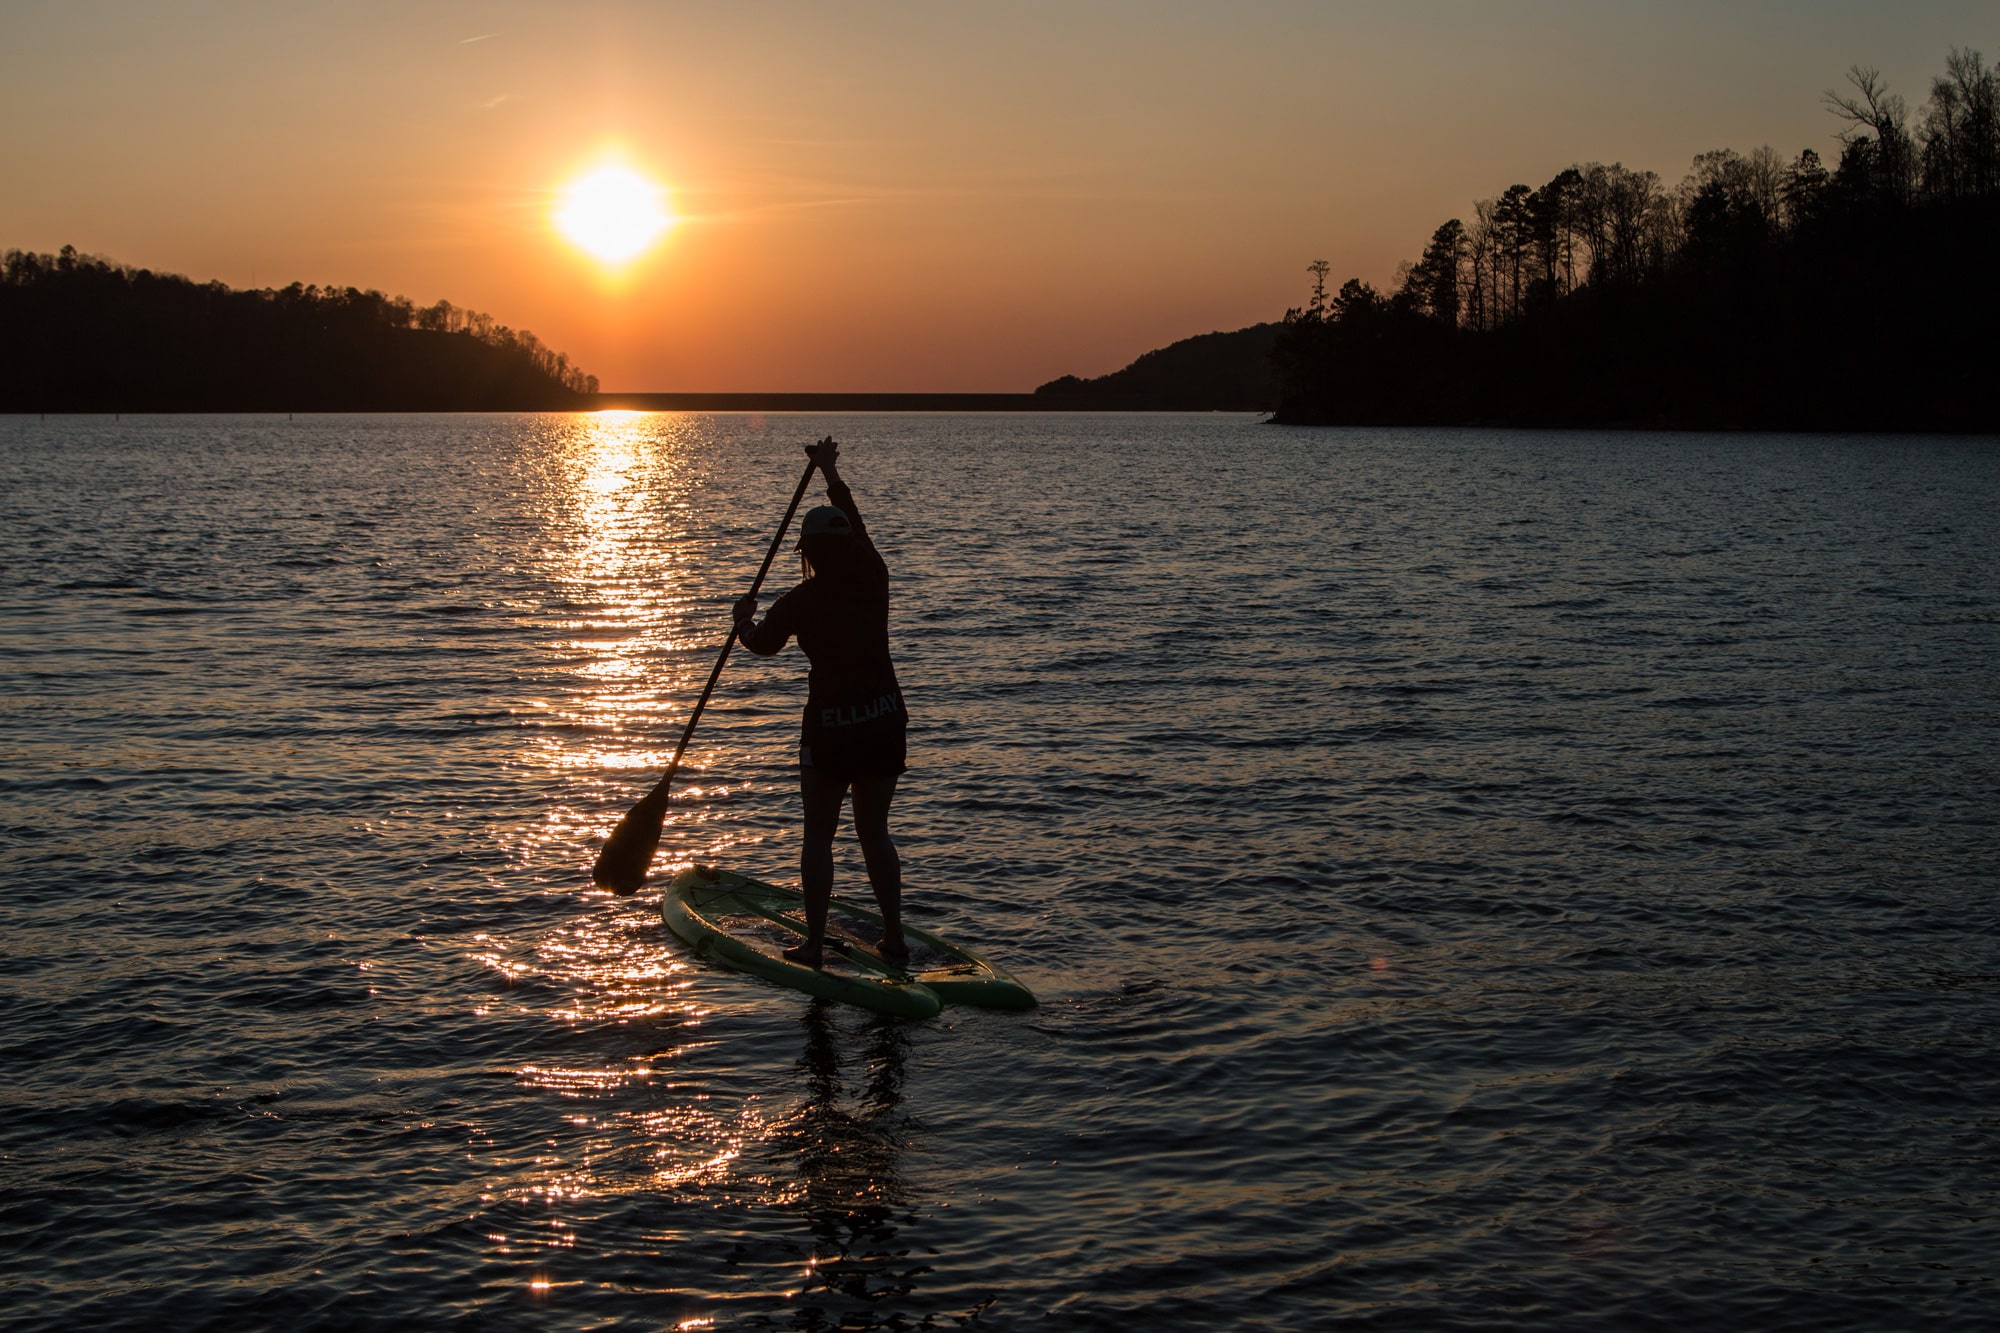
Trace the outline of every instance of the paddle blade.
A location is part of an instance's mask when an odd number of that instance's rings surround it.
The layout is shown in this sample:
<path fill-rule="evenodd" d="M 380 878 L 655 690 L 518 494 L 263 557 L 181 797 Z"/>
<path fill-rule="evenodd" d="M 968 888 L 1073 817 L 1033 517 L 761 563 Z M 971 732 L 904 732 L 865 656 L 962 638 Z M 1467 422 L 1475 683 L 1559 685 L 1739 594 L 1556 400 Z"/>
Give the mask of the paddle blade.
<path fill-rule="evenodd" d="M 649 801 L 643 801 L 624 816 L 606 841 L 592 869 L 593 882 L 620 895 L 629 895 L 641 888 L 661 836 L 665 807 Z"/>

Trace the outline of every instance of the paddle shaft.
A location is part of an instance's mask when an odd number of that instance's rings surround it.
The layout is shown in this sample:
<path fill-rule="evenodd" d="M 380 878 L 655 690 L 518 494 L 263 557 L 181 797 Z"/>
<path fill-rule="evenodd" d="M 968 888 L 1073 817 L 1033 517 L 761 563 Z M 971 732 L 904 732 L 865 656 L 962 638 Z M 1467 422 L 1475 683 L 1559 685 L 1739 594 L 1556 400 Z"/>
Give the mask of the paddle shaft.
<path fill-rule="evenodd" d="M 640 804 L 665 806 L 669 799 L 669 789 L 695 729 L 737 639 L 737 631 L 734 622 L 704 687 L 685 726 L 681 737 L 663 777 Z M 759 592 L 818 465 L 816 460 L 808 463 L 748 594 L 753 597 Z"/>

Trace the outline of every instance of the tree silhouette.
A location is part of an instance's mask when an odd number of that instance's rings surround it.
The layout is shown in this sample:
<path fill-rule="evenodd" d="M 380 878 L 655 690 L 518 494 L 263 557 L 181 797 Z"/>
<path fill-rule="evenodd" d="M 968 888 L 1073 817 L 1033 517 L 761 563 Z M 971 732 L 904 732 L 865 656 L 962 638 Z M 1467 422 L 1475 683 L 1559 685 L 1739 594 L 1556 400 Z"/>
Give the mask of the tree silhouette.
<path fill-rule="evenodd" d="M 1921 177 L 1927 197 L 1944 200 L 1982 198 L 2000 188 L 2000 72 L 1987 68 L 1980 53 L 1953 48 L 1948 59 L 1946 75 L 1933 81 L 1931 100 L 1919 128 Z"/>
<path fill-rule="evenodd" d="M 1849 82 L 1856 91 L 1849 96 L 1829 91 L 1824 97 L 1828 108 L 1850 125 L 1842 134 L 1841 172 L 1848 176 L 1848 187 L 1860 197 L 1870 197 L 1882 204 L 1903 204 L 1911 194 L 1917 164 L 1913 143 L 1907 128 L 1907 108 L 1903 98 L 1888 92 L 1877 68 L 1856 66 L 1849 69 Z"/>
<path fill-rule="evenodd" d="M 121 266 L 65 247 L 56 255 L 9 251 L 0 262 L 0 411 L 457 410 L 562 408 L 578 406 L 597 390 L 597 381 L 530 334 L 443 302 L 424 308 L 377 291 L 292 284 L 282 289 L 249 291 Z"/>
<path fill-rule="evenodd" d="M 1992 430 L 2000 427 L 2000 402 L 1987 386 L 2000 359 L 2000 267 L 1990 263 L 1991 237 L 2000 234 L 2000 79 L 1977 52 L 1954 49 L 1912 134 L 1908 109 L 1872 68 L 1850 70 L 1850 91 L 1825 96 L 1840 124 L 1840 161 L 1831 173 L 1811 148 L 1787 162 L 1770 148 L 1700 153 L 1679 185 L 1667 190 L 1656 173 L 1591 162 L 1564 170 L 1539 189 L 1519 184 L 1475 205 L 1470 228 L 1453 219 L 1439 228 L 1387 300 L 1352 279 L 1328 302 L 1320 264 L 1309 309 L 1289 312 L 1272 351 L 1280 386 L 1279 422 L 1468 422 Z"/>

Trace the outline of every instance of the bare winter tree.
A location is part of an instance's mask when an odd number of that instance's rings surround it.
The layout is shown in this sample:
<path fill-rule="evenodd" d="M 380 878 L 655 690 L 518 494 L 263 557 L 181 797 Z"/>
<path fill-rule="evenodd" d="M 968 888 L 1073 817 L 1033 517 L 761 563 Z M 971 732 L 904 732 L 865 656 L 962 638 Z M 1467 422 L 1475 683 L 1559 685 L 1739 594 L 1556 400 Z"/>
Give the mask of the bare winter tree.
<path fill-rule="evenodd" d="M 2000 73 L 1987 67 L 1978 51 L 1951 49 L 1945 76 L 1933 81 L 1930 100 L 1920 124 L 1922 181 L 1925 193 L 1933 198 L 1950 199 L 1979 198 L 2000 188 Z"/>
<path fill-rule="evenodd" d="M 1848 95 L 1830 91 L 1824 95 L 1827 108 L 1849 124 L 1843 135 L 1842 171 L 1851 182 L 1886 201 L 1901 202 L 1909 199 L 1915 180 L 1916 156 L 1907 125 L 1907 106 L 1902 97 L 1889 91 L 1877 68 L 1857 66 L 1850 68 L 1848 79 L 1855 92 Z"/>

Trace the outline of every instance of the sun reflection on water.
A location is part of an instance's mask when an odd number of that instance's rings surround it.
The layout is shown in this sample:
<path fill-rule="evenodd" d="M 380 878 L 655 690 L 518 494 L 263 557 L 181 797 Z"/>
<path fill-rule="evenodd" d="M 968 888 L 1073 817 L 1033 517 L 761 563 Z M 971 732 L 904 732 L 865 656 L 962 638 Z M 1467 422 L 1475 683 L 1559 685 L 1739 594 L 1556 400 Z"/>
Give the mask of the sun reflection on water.
<path fill-rule="evenodd" d="M 703 597 L 694 548 L 693 494 L 702 481 L 699 431 L 685 416 L 608 411 L 549 420 L 545 447 L 526 464 L 540 535 L 537 553 L 542 598 L 521 608 L 542 647 L 516 715 L 532 721 L 527 761 L 547 774 L 553 799 L 543 815 L 512 830 L 513 852 L 527 867 L 572 865 L 659 768 L 704 676 L 722 619 Z M 711 1100 L 707 1081 L 678 1071 L 710 1044 L 698 1037 L 705 1013 L 692 997 L 693 963 L 669 944 L 652 899 L 616 900 L 590 889 L 580 865 L 573 876 L 538 874 L 548 894 L 589 903 L 525 938 L 497 928 L 474 935 L 470 957 L 504 988 L 475 1005 L 477 1015 L 532 1013 L 583 1038 L 512 1066 L 514 1086 L 552 1100 L 548 1136 L 495 1154 L 490 1200 L 497 1209 L 569 1209 L 607 1196 L 650 1192 L 664 1196 L 731 1190 L 772 1198 L 775 1181 L 737 1178 L 747 1152 L 772 1132 L 755 1098 L 725 1106 Z M 684 832 L 722 826 L 719 811 L 743 786 L 705 780 L 679 790 L 674 823 Z M 491 1241 L 502 1254 L 535 1254 L 575 1246 L 577 1232 L 537 1222 L 496 1229 Z M 664 848 L 655 873 L 671 870 L 674 851 Z M 697 771 L 705 755 L 687 756 Z"/>
<path fill-rule="evenodd" d="M 706 468 L 701 421 L 683 414 L 608 411 L 554 419 L 533 481 L 542 529 L 542 572 L 553 595 L 532 612 L 534 628 L 548 636 L 538 695 L 522 705 L 537 729 L 532 761 L 551 772 L 582 778 L 563 785 L 578 798 L 554 805 L 538 827 L 526 832 L 522 854 L 540 862 L 578 860 L 664 767 L 727 625 L 726 613 L 701 578 L 712 561 L 695 511 Z M 663 850 L 654 873 L 664 874 L 723 845 L 697 845 L 738 788 L 694 780 L 677 791 L 676 840 Z M 701 736 L 682 762 L 682 773 L 692 779 L 722 756 L 713 739 Z"/>
<path fill-rule="evenodd" d="M 473 1005 L 482 1022 L 540 1021 L 551 1034 L 495 1071 L 545 1108 L 526 1141 L 468 1140 L 492 1162 L 483 1202 L 493 1225 L 487 1240 L 539 1298 L 570 1291 L 570 1268 L 597 1242 L 606 1218 L 635 1198 L 710 1207 L 728 1199 L 792 1215 L 806 1233 L 758 1286 L 767 1299 L 906 1291 L 920 1269 L 882 1250 L 911 1209 L 901 1167 L 907 1119 L 898 1109 L 906 1038 L 898 1026 L 808 1005 L 803 1056 L 775 1096 L 723 1092 L 696 987 L 698 964 L 670 941 L 652 895 L 620 900 L 589 887 L 584 866 L 593 844 L 665 764 L 728 624 L 717 593 L 714 521 L 695 514 L 707 477 L 699 425 L 676 415 L 616 412 L 549 419 L 547 448 L 527 463 L 536 519 L 539 597 L 519 608 L 539 645 L 516 711 L 530 726 L 524 761 L 543 777 L 548 806 L 509 830 L 512 853 L 560 910 L 518 933 L 496 923 L 471 937 L 470 958 L 496 984 Z M 761 839 L 732 808 L 757 787 L 742 776 L 740 742 L 712 740 L 688 754 L 654 881 L 691 859 L 727 857 L 731 845 Z M 666 1231 L 648 1241 L 670 1249 L 679 1241 Z"/>
<path fill-rule="evenodd" d="M 658 713 L 662 683 L 679 684 L 660 659 L 694 644 L 674 637 L 679 611 L 689 600 L 680 585 L 679 545 L 687 532 L 673 520 L 684 511 L 691 440 L 673 425 L 681 419 L 634 412 L 605 412 L 576 417 L 574 431 L 557 457 L 566 492 L 556 497 L 552 528 L 564 539 L 551 569 L 554 585 L 567 594 L 566 615 L 556 625 L 570 636 L 557 644 L 570 673 L 593 687 L 551 709 L 563 722 L 618 734 Z M 558 763 L 585 762 L 604 769 L 650 768 L 659 762 L 651 745 L 636 752 L 628 745 L 601 744 L 584 751 L 552 739 Z"/>

